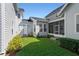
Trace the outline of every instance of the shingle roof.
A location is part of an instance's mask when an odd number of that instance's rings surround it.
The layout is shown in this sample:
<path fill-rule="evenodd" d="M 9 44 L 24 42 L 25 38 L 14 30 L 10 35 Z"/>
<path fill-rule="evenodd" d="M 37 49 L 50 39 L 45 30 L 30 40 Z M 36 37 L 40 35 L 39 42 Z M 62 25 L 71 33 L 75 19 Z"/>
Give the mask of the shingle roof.
<path fill-rule="evenodd" d="M 19 25 L 22 26 L 30 22 L 34 22 L 30 19 L 23 19 L 20 23 Z"/>
<path fill-rule="evenodd" d="M 25 19 L 21 20 L 24 21 L 33 22 L 31 19 Z"/>
<path fill-rule="evenodd" d="M 37 20 L 44 20 L 46 19 L 35 17 L 29 17 Z"/>
<path fill-rule="evenodd" d="M 48 22 L 46 19 L 42 18 L 35 17 L 31 17 L 29 18 L 34 19 L 38 21 L 44 22 Z"/>
<path fill-rule="evenodd" d="M 63 5 L 54 10 L 44 17 L 48 17 L 60 11 L 61 9 L 64 5 L 63 3 Z"/>

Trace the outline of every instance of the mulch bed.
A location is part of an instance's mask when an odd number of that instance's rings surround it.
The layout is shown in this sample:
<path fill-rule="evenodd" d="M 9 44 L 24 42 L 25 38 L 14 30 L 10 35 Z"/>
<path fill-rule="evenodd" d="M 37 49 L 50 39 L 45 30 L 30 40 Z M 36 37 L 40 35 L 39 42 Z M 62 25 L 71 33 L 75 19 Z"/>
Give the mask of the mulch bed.
<path fill-rule="evenodd" d="M 5 56 L 16 56 L 16 53 L 20 51 L 22 49 L 18 50 L 17 50 L 13 52 L 6 52 Z"/>

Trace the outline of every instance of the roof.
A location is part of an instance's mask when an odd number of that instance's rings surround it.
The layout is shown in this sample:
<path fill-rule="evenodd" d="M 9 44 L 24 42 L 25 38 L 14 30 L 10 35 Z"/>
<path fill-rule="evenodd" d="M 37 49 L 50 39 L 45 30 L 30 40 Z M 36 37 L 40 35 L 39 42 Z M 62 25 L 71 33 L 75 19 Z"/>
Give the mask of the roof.
<path fill-rule="evenodd" d="M 65 4 L 63 4 L 63 5 L 54 10 L 44 17 L 48 17 L 60 11 Z"/>
<path fill-rule="evenodd" d="M 21 20 L 24 21 L 33 22 L 31 19 L 25 19 Z"/>
<path fill-rule="evenodd" d="M 45 20 L 45 19 L 37 17 L 29 17 L 34 19 L 37 20 Z"/>
<path fill-rule="evenodd" d="M 20 23 L 19 25 L 22 26 L 29 23 L 32 23 L 33 21 L 29 19 L 23 19 Z"/>
<path fill-rule="evenodd" d="M 22 8 L 18 8 L 19 11 L 22 12 L 20 11 L 24 12 L 24 9 Z"/>
<path fill-rule="evenodd" d="M 64 4 L 64 5 L 58 13 L 57 15 L 59 15 L 64 11 L 67 6 L 71 4 L 72 3 L 68 3 Z"/>
<path fill-rule="evenodd" d="M 28 21 L 30 19 L 22 19 L 22 21 Z"/>
<path fill-rule="evenodd" d="M 30 17 L 30 19 L 32 19 L 42 22 L 48 22 L 46 19 L 42 18 L 34 17 Z"/>

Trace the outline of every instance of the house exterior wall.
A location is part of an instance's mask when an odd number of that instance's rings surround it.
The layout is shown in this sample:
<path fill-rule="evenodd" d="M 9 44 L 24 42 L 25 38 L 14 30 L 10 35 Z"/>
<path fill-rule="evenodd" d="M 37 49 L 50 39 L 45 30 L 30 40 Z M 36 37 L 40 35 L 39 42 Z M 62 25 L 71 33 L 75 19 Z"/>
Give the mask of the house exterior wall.
<path fill-rule="evenodd" d="M 38 36 L 44 36 L 42 37 L 47 36 L 48 32 L 48 23 L 44 22 L 37 22 L 37 27 L 38 25 L 37 31 L 38 35 L 37 33 Z M 39 27 L 40 23 L 42 26 L 42 32 L 40 32 L 40 25 Z M 44 24 L 46 24 L 46 32 L 44 32 Z"/>
<path fill-rule="evenodd" d="M 1 33 L 2 35 L 1 30 L 1 10 L 0 13 L 0 53 L 1 51 Z M 0 5 L 0 11 L 1 9 L 1 3 Z"/>
<path fill-rule="evenodd" d="M 24 27 L 23 25 L 23 30 L 22 33 L 21 31 L 22 35 L 28 36 L 28 25 L 27 23 Z"/>
<path fill-rule="evenodd" d="M 7 48 L 7 46 L 10 40 L 17 34 L 18 28 L 17 29 L 19 22 L 15 20 L 19 20 L 16 16 L 13 4 L 11 3 L 1 3 L 1 39 L 0 37 L 1 41 L 1 53 L 4 53 L 6 48 Z M 12 30 L 13 28 L 13 32 L 12 34 Z M 18 24 L 17 25 L 17 23 L 18 23 Z"/>
<path fill-rule="evenodd" d="M 28 22 L 27 27 L 27 31 L 29 36 L 32 36 L 33 34 L 33 22 Z"/>
<path fill-rule="evenodd" d="M 1 4 L 1 52 L 0 53 L 6 52 L 4 51 L 5 47 L 4 49 L 5 43 L 5 4 Z"/>
<path fill-rule="evenodd" d="M 71 4 L 71 5 L 67 7 L 64 13 L 65 13 L 65 36 L 70 38 L 79 39 L 79 32 L 74 31 L 76 30 L 76 23 L 75 14 L 78 13 L 79 13 L 79 7 L 78 9 L 79 5 L 79 4 Z"/>
<path fill-rule="evenodd" d="M 21 33 L 19 34 L 23 36 L 24 34 L 24 36 L 33 35 L 33 23 L 31 22 L 26 21 L 22 21 L 22 24 L 21 22 L 22 25 L 21 24 L 22 29 Z"/>
<path fill-rule="evenodd" d="M 37 35 L 38 30 L 35 30 L 38 28 L 37 24 L 37 20 L 34 20 L 33 18 L 33 36 L 36 37 Z"/>
<path fill-rule="evenodd" d="M 15 34 L 16 36 L 16 32 L 18 34 L 22 31 L 22 27 L 20 27 L 20 23 L 22 22 L 22 19 L 21 19 L 16 16 L 15 25 L 14 30 L 16 27 Z"/>
<path fill-rule="evenodd" d="M 48 23 L 44 22 L 45 21 L 39 22 L 38 20 L 34 19 L 32 19 L 33 21 L 33 36 L 36 37 L 39 35 L 40 36 L 47 36 L 48 33 Z M 46 27 L 47 31 L 45 33 L 44 30 L 44 24 L 46 24 Z M 42 24 L 42 32 L 40 32 L 40 28 L 39 24 Z"/>
<path fill-rule="evenodd" d="M 51 21 L 64 17 L 62 16 L 63 17 L 58 17 L 57 14 L 56 12 L 55 14 L 51 15 L 48 17 L 45 18 L 48 19 L 50 21 Z"/>
<path fill-rule="evenodd" d="M 54 34 L 60 35 L 64 35 L 64 18 L 63 20 L 52 22 L 48 24 L 49 26 L 49 33 Z"/>
<path fill-rule="evenodd" d="M 22 21 L 22 27 L 21 25 L 22 29 L 22 30 L 20 34 L 23 36 L 24 35 L 28 36 L 28 35 L 27 31 L 28 33 L 27 28 L 28 21 Z"/>

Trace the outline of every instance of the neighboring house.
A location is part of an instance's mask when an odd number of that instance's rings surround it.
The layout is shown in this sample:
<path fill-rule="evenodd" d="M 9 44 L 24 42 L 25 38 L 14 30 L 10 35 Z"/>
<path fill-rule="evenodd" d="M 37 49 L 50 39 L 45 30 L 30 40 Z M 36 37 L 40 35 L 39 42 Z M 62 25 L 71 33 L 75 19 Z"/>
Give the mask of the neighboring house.
<path fill-rule="evenodd" d="M 46 19 L 35 17 L 30 17 L 30 18 L 33 22 L 33 36 L 37 37 L 38 36 L 42 37 L 43 35 L 43 37 L 46 36 L 47 36 L 48 32 L 48 21 Z"/>
<path fill-rule="evenodd" d="M 21 28 L 22 26 L 22 30 L 20 34 L 20 35 L 25 36 L 32 36 L 33 34 L 33 21 L 32 21 L 28 19 L 23 19 L 21 23 L 20 24 Z"/>
<path fill-rule="evenodd" d="M 31 24 L 29 23 L 31 22 L 28 22 L 26 23 L 31 25 L 28 26 L 23 26 L 24 28 L 24 34 L 30 31 L 31 32 L 30 33 L 34 34 L 32 35 L 36 37 L 37 36 L 47 36 L 49 33 L 49 35 L 53 35 L 59 37 L 65 37 L 70 38 L 79 39 L 79 7 L 78 9 L 79 5 L 78 3 L 69 4 L 71 3 L 68 4 L 64 4 L 53 11 L 46 16 L 45 18 L 31 17 L 28 19 L 32 20 Z M 29 31 L 25 31 L 28 30 L 29 30 Z M 31 27 L 31 31 L 30 29 Z"/>
<path fill-rule="evenodd" d="M 45 19 L 35 17 L 31 17 L 27 20 L 28 19 L 23 19 L 20 25 L 24 28 L 23 29 L 21 33 L 20 34 L 24 36 L 35 36 L 33 37 L 42 36 L 40 37 L 44 36 L 47 36 L 48 32 L 48 21 Z"/>
<path fill-rule="evenodd" d="M 47 15 L 45 18 L 48 20 L 49 28 L 49 35 L 52 35 L 61 37 L 65 37 L 70 38 L 79 39 L 79 7 L 78 9 L 79 5 L 78 3 L 74 3 L 72 4 L 65 4 L 61 6 Z"/>
<path fill-rule="evenodd" d="M 0 3 L 0 54 L 5 53 L 5 49 L 6 49 L 9 42 L 14 36 L 20 33 L 21 29 L 19 28 L 19 24 L 21 21 L 21 19 L 16 16 L 22 17 L 19 15 L 22 15 L 18 13 L 19 9 L 17 8 L 17 4 L 7 3 Z"/>

